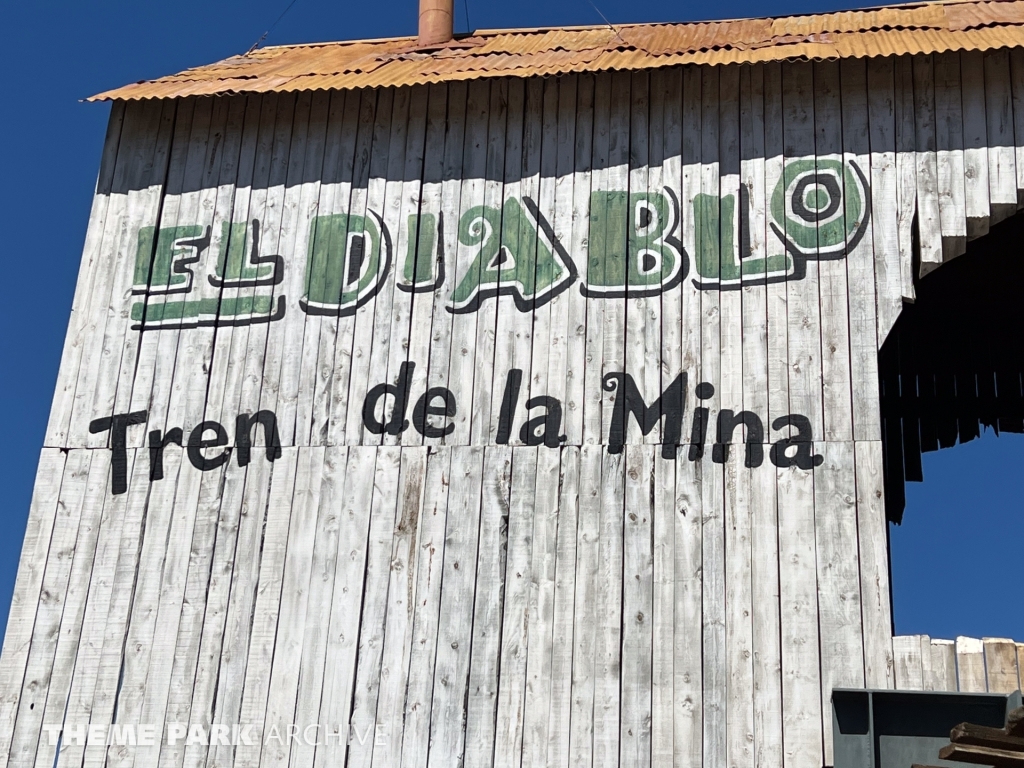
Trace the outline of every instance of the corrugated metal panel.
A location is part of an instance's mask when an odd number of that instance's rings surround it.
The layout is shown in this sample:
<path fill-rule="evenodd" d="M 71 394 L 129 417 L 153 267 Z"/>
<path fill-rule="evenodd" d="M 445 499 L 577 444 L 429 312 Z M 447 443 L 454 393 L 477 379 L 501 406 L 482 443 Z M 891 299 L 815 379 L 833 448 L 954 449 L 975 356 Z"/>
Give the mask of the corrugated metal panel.
<path fill-rule="evenodd" d="M 1024 0 L 974 2 L 922 3 L 816 15 L 680 24 L 655 24 L 593 27 L 569 29 L 503 30 L 480 32 L 437 49 L 419 50 L 413 38 L 272 47 L 148 82 L 137 83 L 96 95 L 89 100 L 169 98 L 193 95 L 398 86 L 502 76 L 529 77 L 573 72 L 650 68 L 686 64 L 725 64 L 808 59 L 854 58 L 964 50 L 986 50 L 1024 45 Z"/>

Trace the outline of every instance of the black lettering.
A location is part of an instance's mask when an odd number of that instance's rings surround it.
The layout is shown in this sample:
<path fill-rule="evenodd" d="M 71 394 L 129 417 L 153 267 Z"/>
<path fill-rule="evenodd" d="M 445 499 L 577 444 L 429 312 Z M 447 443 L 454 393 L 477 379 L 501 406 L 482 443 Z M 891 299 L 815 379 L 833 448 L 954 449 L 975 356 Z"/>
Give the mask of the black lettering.
<path fill-rule="evenodd" d="M 780 430 L 788 426 L 796 429 L 796 435 L 782 439 L 773 444 L 770 450 L 770 460 L 776 467 L 783 468 L 795 466 L 805 470 L 809 470 L 822 464 L 824 460 L 822 456 L 813 453 L 812 431 L 810 422 L 807 417 L 795 413 L 777 418 L 772 424 L 773 430 Z M 790 457 L 788 450 L 795 447 L 795 452 Z"/>
<path fill-rule="evenodd" d="M 164 479 L 163 462 L 163 451 L 170 442 L 182 446 L 183 433 L 182 429 L 177 427 L 169 430 L 164 436 L 159 429 L 150 432 L 148 438 L 150 457 L 150 467 L 149 478 L 151 482 Z"/>
<path fill-rule="evenodd" d="M 538 407 L 545 407 L 547 412 L 543 415 L 529 419 L 522 427 L 520 431 L 520 440 L 527 445 L 533 446 L 542 444 L 550 448 L 557 448 L 559 444 L 567 439 L 566 435 L 559 435 L 562 417 L 562 405 L 558 399 L 550 396 L 538 396 L 528 400 L 526 404 L 527 409 Z"/>
<path fill-rule="evenodd" d="M 680 439 L 685 408 L 686 374 L 682 373 L 666 388 L 658 399 L 648 408 L 631 375 L 613 371 L 603 377 L 603 387 L 605 391 L 619 390 L 614 407 L 609 433 L 609 454 L 621 453 L 624 445 L 627 419 L 627 414 L 633 414 L 644 436 L 649 434 L 664 415 L 665 419 L 662 446 L 662 457 L 668 459 L 675 459 Z"/>
<path fill-rule="evenodd" d="M 521 369 L 513 368 L 507 373 L 505 386 L 499 418 L 498 428 L 495 440 L 497 444 L 507 445 L 510 438 L 515 408 L 517 404 L 520 392 L 523 373 Z"/>
<path fill-rule="evenodd" d="M 764 459 L 764 428 L 761 419 L 751 411 L 742 411 L 736 415 L 732 410 L 725 409 L 720 412 L 718 418 L 716 443 L 713 447 L 712 454 L 712 461 L 719 463 L 725 463 L 728 458 L 729 446 L 732 440 L 736 427 L 742 424 L 747 428 L 745 438 L 746 446 L 745 467 L 750 468 L 760 467 Z"/>
<path fill-rule="evenodd" d="M 456 405 L 454 395 L 449 389 L 442 387 L 435 387 L 427 390 L 419 399 L 414 407 L 413 414 L 413 423 L 417 431 L 427 438 L 439 438 L 451 434 L 455 428 L 454 423 L 449 423 L 442 427 L 435 427 L 428 422 L 428 416 L 439 416 L 450 417 L 456 415 Z M 444 402 L 443 406 L 433 405 L 432 401 L 440 398 Z"/>
<path fill-rule="evenodd" d="M 127 445 L 126 434 L 128 426 L 146 423 L 148 412 L 144 410 L 122 414 L 114 414 L 110 417 L 105 417 L 93 420 L 89 425 L 90 434 L 96 434 L 110 430 L 110 447 L 112 451 L 111 466 L 111 476 L 112 494 L 117 495 L 125 493 L 127 489 Z"/>
<path fill-rule="evenodd" d="M 409 422 L 405 417 L 408 401 L 408 391 L 415 365 L 414 361 L 401 364 L 399 371 L 397 384 L 379 384 L 370 389 L 363 403 L 362 416 L 364 427 L 373 434 L 384 434 L 397 435 L 409 427 Z M 377 403 L 387 395 L 391 395 L 395 398 L 394 408 L 390 419 L 386 423 L 378 420 L 375 414 Z"/>
<path fill-rule="evenodd" d="M 226 450 L 216 456 L 208 458 L 204 453 L 204 448 L 226 446 L 228 442 L 228 435 L 224 427 L 218 422 L 210 420 L 202 422 L 193 429 L 188 438 L 187 452 L 190 463 L 201 471 L 207 471 L 218 468 L 228 461 L 230 454 L 230 450 Z M 211 439 L 206 439 L 202 436 L 207 432 L 213 432 L 215 436 Z"/>
<path fill-rule="evenodd" d="M 282 456 L 281 443 L 276 420 L 276 415 L 270 410 L 261 410 L 252 415 L 246 414 L 239 414 L 236 419 L 236 428 L 235 443 L 237 451 L 238 466 L 242 467 L 250 463 L 251 449 L 251 430 L 258 424 L 263 425 L 267 460 L 271 462 Z"/>
<path fill-rule="evenodd" d="M 705 407 L 695 407 L 688 457 L 691 462 L 696 462 L 704 456 L 704 445 L 706 441 L 709 422 L 709 409 Z M 698 399 L 706 400 L 714 396 L 714 386 L 707 382 L 702 382 L 695 387 L 695 394 Z"/>

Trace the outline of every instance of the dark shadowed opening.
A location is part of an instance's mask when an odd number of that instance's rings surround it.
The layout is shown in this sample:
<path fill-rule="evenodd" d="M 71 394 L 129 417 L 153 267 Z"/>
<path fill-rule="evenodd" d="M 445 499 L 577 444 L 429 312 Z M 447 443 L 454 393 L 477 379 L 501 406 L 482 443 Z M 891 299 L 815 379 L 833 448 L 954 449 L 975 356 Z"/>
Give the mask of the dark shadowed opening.
<path fill-rule="evenodd" d="M 900 524 L 906 502 L 904 482 L 923 480 L 921 454 L 973 440 L 987 427 L 998 433 L 1024 433 L 1024 216 L 1021 212 L 993 227 L 988 234 L 969 243 L 966 253 L 917 282 L 915 304 L 907 304 L 880 351 L 879 368 L 887 518 Z"/>

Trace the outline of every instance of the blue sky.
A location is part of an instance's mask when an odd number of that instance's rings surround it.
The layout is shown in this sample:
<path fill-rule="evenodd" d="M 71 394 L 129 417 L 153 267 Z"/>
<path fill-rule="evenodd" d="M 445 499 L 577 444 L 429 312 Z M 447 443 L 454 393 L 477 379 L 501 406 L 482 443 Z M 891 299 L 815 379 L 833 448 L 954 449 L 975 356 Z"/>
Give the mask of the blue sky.
<path fill-rule="evenodd" d="M 5 90 L 4 118 L 0 120 L 0 169 L 0 229 L 3 233 L 4 300 L 0 304 L 0 402 L 5 410 L 4 438 L 0 443 L 0 524 L 0 627 L 5 627 L 37 461 L 60 357 L 109 107 L 83 104 L 78 99 L 118 85 L 179 70 L 246 51 L 275 21 L 291 0 L 179 0 L 173 4 L 149 2 L 38 2 L 5 6 L 5 40 L 0 52 Z M 991 433 L 972 444 L 925 456 L 925 484 L 909 484 L 905 523 L 892 534 L 896 627 L 900 634 L 1008 636 L 1024 641 L 1024 590 L 1020 590 L 1024 543 L 1024 436 L 992 437 Z M 669 3 L 662 0 L 517 0 L 510 2 L 456 0 L 456 29 L 600 24 L 602 14 L 613 23 L 692 20 L 826 11 L 853 6 L 833 0 L 720 1 L 714 4 Z M 417 0 L 369 3 L 320 0 L 298 0 L 267 38 L 266 44 L 396 36 L 415 32 Z"/>

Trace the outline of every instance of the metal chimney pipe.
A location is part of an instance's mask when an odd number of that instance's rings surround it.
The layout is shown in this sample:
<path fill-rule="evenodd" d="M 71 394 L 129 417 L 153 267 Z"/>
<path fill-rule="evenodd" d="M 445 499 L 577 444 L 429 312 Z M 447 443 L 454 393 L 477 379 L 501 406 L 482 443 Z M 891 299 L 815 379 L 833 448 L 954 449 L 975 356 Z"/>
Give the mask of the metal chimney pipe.
<path fill-rule="evenodd" d="M 453 8 L 454 0 L 420 0 L 419 11 L 418 45 L 424 47 L 448 43 L 453 37 Z"/>

